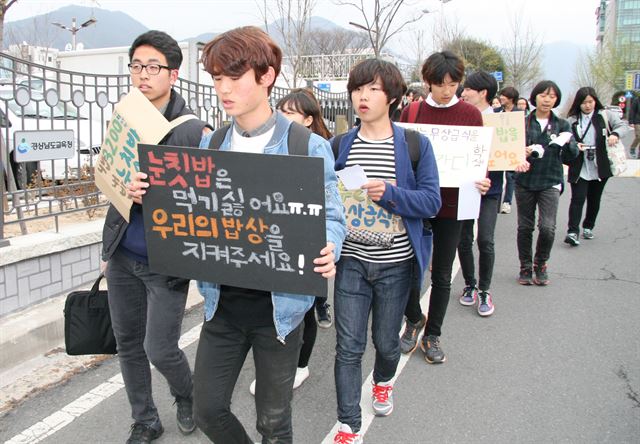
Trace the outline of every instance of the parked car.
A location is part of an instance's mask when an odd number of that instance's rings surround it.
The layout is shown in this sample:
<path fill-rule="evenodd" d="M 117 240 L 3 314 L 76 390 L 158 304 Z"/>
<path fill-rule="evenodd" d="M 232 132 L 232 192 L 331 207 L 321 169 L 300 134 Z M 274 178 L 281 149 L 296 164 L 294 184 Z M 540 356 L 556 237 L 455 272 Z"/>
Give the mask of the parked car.
<path fill-rule="evenodd" d="M 74 106 L 70 104 L 59 103 L 53 107 L 48 106 L 43 100 L 42 93 L 35 91 L 31 91 L 31 101 L 24 107 L 17 104 L 14 98 L 12 89 L 0 89 L 0 129 L 4 135 L 8 134 L 7 141 L 11 162 L 16 173 L 17 165 L 13 156 L 14 144 L 13 135 L 15 131 L 26 130 L 73 130 L 75 143 L 77 151 L 74 157 L 67 159 L 44 160 L 37 162 L 26 162 L 25 169 L 25 181 L 30 181 L 35 171 L 39 170 L 42 178 L 49 180 L 79 179 L 83 165 L 93 166 L 94 162 L 93 157 L 99 152 L 103 134 L 100 122 L 92 121 L 78 114 Z"/>

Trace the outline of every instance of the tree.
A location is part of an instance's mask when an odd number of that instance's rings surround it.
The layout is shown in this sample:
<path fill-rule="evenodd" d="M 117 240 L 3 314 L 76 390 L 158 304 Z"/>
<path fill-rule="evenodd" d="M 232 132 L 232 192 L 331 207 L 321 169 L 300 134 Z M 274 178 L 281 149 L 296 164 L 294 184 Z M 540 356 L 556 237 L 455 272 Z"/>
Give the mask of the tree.
<path fill-rule="evenodd" d="M 352 0 L 334 0 L 335 4 L 341 6 L 345 5 L 350 6 L 358 10 L 362 15 L 364 25 L 354 25 L 363 29 L 367 32 L 375 57 L 379 57 L 383 49 L 390 39 L 403 29 L 407 25 L 416 22 L 426 14 L 424 9 L 406 20 L 398 22 L 398 13 L 403 5 L 412 6 L 420 2 L 409 2 L 405 0 L 374 0 L 373 11 L 367 9 L 364 4 L 363 0 L 358 1 Z"/>
<path fill-rule="evenodd" d="M 283 76 L 290 87 L 296 88 L 300 68 L 303 55 L 307 52 L 308 32 L 310 18 L 317 0 L 272 0 L 274 7 L 267 8 L 267 1 L 263 0 L 264 8 L 262 12 L 266 28 L 267 18 L 270 14 L 274 21 L 274 25 L 277 36 L 282 43 L 283 52 L 291 67 L 291 73 L 283 72 Z"/>
<path fill-rule="evenodd" d="M 604 103 L 609 103 L 610 99 L 616 91 L 624 89 L 626 71 L 633 69 L 634 64 L 637 64 L 637 48 L 630 44 L 625 42 L 615 45 L 610 42 L 604 44 L 599 48 L 590 52 L 582 53 L 576 63 L 574 79 L 575 87 L 589 86 L 593 87 L 596 91 L 600 99 Z"/>
<path fill-rule="evenodd" d="M 368 44 L 368 38 L 366 34 L 361 32 L 356 32 L 339 28 L 329 30 L 315 29 L 309 36 L 309 44 L 307 48 L 307 55 L 332 54 L 344 54 L 354 49 L 361 49 Z"/>
<path fill-rule="evenodd" d="M 505 65 L 505 79 L 506 83 L 513 86 L 520 91 L 525 91 L 531 88 L 534 82 L 540 79 L 542 72 L 541 64 L 543 47 L 541 38 L 534 31 L 530 22 L 523 25 L 523 17 L 527 17 L 523 10 L 512 14 L 507 36 L 505 39 L 506 44 L 502 50 L 502 54 Z"/>
<path fill-rule="evenodd" d="M 4 49 L 3 43 L 4 23 L 5 15 L 8 9 L 15 4 L 19 0 L 0 0 L 0 50 Z"/>
<path fill-rule="evenodd" d="M 462 58 L 464 62 L 466 71 L 471 72 L 482 70 L 488 72 L 499 71 L 503 71 L 505 64 L 503 59 L 498 50 L 488 43 L 471 38 L 460 38 L 449 42 L 444 45 L 443 49 L 448 50 L 453 52 Z"/>

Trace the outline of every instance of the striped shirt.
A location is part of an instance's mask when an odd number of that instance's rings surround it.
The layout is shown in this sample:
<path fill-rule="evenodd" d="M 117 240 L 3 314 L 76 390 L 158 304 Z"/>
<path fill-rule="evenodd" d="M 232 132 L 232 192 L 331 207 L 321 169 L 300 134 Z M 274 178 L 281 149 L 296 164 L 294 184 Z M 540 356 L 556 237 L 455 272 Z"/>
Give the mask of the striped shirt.
<path fill-rule="evenodd" d="M 386 181 L 396 181 L 393 137 L 378 141 L 368 140 L 358 134 L 351 147 L 345 166 L 361 165 L 369 179 L 382 179 Z M 344 242 L 341 255 L 352 257 L 365 261 L 379 263 L 401 262 L 413 257 L 414 253 L 408 237 L 406 233 L 395 234 L 393 247 L 387 249 L 382 247 L 363 244 L 348 240 Z"/>

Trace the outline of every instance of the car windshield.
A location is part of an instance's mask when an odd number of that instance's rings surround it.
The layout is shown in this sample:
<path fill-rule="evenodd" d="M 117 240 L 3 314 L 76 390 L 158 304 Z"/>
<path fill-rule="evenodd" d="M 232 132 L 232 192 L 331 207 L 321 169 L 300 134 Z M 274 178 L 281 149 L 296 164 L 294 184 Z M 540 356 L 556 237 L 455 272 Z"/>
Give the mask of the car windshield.
<path fill-rule="evenodd" d="M 17 104 L 13 97 L 12 91 L 8 93 L 4 92 L 0 95 L 0 99 L 7 102 L 9 108 L 17 117 L 32 118 L 46 118 L 61 119 L 65 120 L 70 119 L 76 119 L 79 117 L 77 111 L 70 105 L 65 106 L 65 104 L 60 102 L 55 106 L 51 107 L 46 104 L 40 95 L 36 95 L 32 93 L 32 99 L 27 105 L 23 107 Z"/>

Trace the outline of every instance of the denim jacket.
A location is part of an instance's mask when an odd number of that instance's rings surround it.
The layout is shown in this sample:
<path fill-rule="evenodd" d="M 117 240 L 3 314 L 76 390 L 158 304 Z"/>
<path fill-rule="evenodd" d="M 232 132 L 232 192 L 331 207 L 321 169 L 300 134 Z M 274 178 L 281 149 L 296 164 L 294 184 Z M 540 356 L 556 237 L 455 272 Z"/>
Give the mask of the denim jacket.
<path fill-rule="evenodd" d="M 433 218 L 440 210 L 441 204 L 438 169 L 432 146 L 428 138 L 420 135 L 420 157 L 414 175 L 404 129 L 392 123 L 394 142 L 394 150 L 396 177 L 396 185 L 387 184 L 384 192 L 378 204 L 388 211 L 401 217 L 414 252 L 422 277 L 427 267 L 432 248 L 432 233 L 424 228 L 423 219 Z M 342 137 L 335 166 L 338 171 L 344 168 L 352 145 L 360 128 L 356 126 Z"/>
<path fill-rule="evenodd" d="M 328 142 L 316 134 L 311 134 L 308 147 L 309 156 L 320 157 L 324 158 L 324 164 L 326 235 L 327 241 L 335 244 L 335 263 L 339 258 L 342 244 L 346 234 L 346 226 L 343 207 L 337 188 L 337 178 L 334 171 L 334 160 L 331 148 Z M 287 335 L 301 323 L 306 313 L 311 307 L 314 301 L 314 296 L 272 292 L 272 301 L 274 309 L 273 318 L 279 341 L 283 343 Z M 274 134 L 264 150 L 264 154 L 288 154 L 288 133 L 290 121 L 278 113 L 275 126 Z M 197 285 L 205 300 L 204 307 L 205 320 L 210 321 L 214 316 L 218 305 L 220 294 L 220 284 L 198 280 Z M 227 133 L 219 149 L 229 151 L 233 127 Z M 201 138 L 200 148 L 208 148 L 213 132 Z"/>

